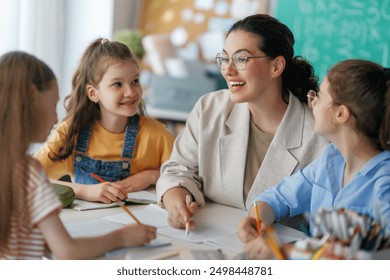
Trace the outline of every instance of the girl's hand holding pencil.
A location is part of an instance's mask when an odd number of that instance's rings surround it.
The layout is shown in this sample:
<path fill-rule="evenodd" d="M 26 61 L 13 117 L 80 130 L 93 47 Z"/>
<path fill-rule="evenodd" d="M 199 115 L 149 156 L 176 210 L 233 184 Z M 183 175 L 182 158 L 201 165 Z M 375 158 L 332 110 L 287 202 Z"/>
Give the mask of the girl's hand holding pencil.
<path fill-rule="evenodd" d="M 260 226 L 256 219 L 257 218 L 255 218 L 251 216 L 248 216 L 241 220 L 238 230 L 238 235 L 241 241 L 245 243 L 247 243 L 253 240 L 253 239 L 257 239 L 260 235 L 262 230 L 266 226 L 262 226 L 260 221 Z"/>
<path fill-rule="evenodd" d="M 72 186 L 74 188 L 78 188 L 78 194 L 78 198 L 89 201 L 97 201 L 102 202 L 107 204 L 121 200 L 125 199 L 128 193 L 123 190 L 124 189 L 120 184 L 113 182 L 107 182 L 95 174 L 91 172 L 91 176 L 101 183 L 87 186 L 73 183 Z M 98 180 L 96 176 L 100 178 Z"/>
<path fill-rule="evenodd" d="M 143 245 L 147 243 L 156 238 L 156 229 L 155 227 L 142 224 L 137 218 L 122 202 L 118 197 L 115 202 L 128 214 L 133 218 L 137 225 L 130 225 L 118 230 L 122 237 L 121 239 L 125 243 L 121 246 L 136 246 Z M 105 180 L 93 173 L 90 175 L 100 182 L 105 183 Z M 131 238 L 128 237 L 131 236 Z"/>

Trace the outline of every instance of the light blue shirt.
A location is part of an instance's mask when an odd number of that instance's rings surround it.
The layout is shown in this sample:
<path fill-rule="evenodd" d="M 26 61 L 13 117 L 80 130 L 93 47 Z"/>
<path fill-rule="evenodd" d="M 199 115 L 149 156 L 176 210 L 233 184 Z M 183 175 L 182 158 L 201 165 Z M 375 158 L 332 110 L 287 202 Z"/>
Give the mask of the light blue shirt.
<path fill-rule="evenodd" d="M 352 179 L 348 184 L 342 187 L 343 177 L 345 162 L 341 154 L 333 144 L 329 144 L 325 149 L 322 156 L 303 169 L 291 176 L 285 178 L 273 187 L 267 190 L 257 197 L 256 200 L 265 202 L 272 207 L 275 214 L 275 221 L 287 216 L 291 217 L 296 215 L 305 213 L 310 211 L 311 215 L 310 228 L 312 232 L 313 229 L 313 219 L 319 208 L 329 209 L 330 208 L 343 208 L 352 210 L 362 214 L 367 214 L 374 218 L 386 223 L 387 228 L 390 229 L 390 151 L 384 151 L 369 160 Z"/>

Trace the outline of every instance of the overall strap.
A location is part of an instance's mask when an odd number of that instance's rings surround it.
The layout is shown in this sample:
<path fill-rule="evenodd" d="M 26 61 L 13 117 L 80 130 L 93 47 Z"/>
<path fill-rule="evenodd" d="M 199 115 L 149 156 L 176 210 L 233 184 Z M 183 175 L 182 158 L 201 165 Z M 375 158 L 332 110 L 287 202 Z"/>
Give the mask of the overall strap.
<path fill-rule="evenodd" d="M 77 139 L 76 147 L 75 148 L 77 153 L 85 154 L 87 150 L 88 143 L 89 137 L 91 133 L 91 130 L 89 125 L 88 125 L 85 127 L 81 128 L 81 129 L 79 132 Z"/>
<path fill-rule="evenodd" d="M 129 122 L 126 128 L 125 135 L 124 143 L 123 144 L 122 157 L 125 161 L 125 159 L 129 159 L 133 157 L 135 142 L 139 128 L 139 122 L 140 118 L 138 114 L 135 115 L 129 118 Z"/>

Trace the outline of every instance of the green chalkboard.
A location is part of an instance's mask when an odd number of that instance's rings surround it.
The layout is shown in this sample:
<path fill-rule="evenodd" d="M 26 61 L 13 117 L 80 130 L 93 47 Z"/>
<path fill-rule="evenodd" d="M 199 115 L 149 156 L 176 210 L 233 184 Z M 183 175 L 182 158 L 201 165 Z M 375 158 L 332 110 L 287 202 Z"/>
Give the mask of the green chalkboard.
<path fill-rule="evenodd" d="M 344 59 L 355 58 L 365 59 L 374 61 L 386 67 L 390 67 L 390 0 L 276 0 L 275 17 L 288 26 L 294 34 L 296 41 L 294 49 L 296 55 L 301 55 L 313 63 L 317 75 L 322 80 L 331 66 Z"/>

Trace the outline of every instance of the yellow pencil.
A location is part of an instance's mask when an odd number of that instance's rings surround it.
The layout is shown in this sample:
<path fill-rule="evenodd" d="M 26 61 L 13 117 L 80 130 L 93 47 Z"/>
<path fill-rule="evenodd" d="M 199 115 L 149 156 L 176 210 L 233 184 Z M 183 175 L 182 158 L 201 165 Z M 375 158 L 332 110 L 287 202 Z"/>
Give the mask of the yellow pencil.
<path fill-rule="evenodd" d="M 267 231 L 266 238 L 265 238 L 268 245 L 275 255 L 279 260 L 286 260 L 286 256 L 285 254 L 280 247 L 276 239 L 275 238 L 274 228 L 271 226 L 267 226 L 265 230 Z"/>
<path fill-rule="evenodd" d="M 127 213 L 135 220 L 137 224 L 141 224 L 141 223 L 131 212 L 126 206 L 122 204 L 117 202 L 118 205 Z M 92 172 L 91 171 L 90 175 L 97 180 L 102 183 L 106 182 L 106 181 L 96 174 Z"/>
<path fill-rule="evenodd" d="M 254 205 L 254 207 L 256 216 L 257 232 L 259 236 L 260 234 L 261 226 L 261 222 L 259 217 L 259 213 L 258 206 L 255 200 Z"/>
<path fill-rule="evenodd" d="M 326 241 L 319 249 L 314 252 L 311 258 L 313 260 L 317 260 L 324 254 L 326 249 L 327 249 L 328 245 L 328 244 Z"/>

